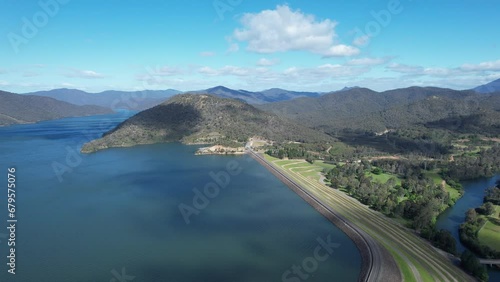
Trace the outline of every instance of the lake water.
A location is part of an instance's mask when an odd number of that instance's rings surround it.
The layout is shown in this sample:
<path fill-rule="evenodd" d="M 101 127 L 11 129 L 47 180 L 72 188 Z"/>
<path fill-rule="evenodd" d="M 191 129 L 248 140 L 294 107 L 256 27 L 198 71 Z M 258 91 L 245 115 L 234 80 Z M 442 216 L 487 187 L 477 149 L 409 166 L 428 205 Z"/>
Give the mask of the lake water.
<path fill-rule="evenodd" d="M 125 119 L 131 113 L 119 113 L 112 115 L 65 119 L 34 124 L 0 128 L 1 186 L 5 191 L 0 193 L 0 258 L 0 281 L 40 282 L 77 281 L 141 281 L 194 282 L 283 281 L 282 275 L 294 265 L 305 265 L 309 272 L 303 270 L 302 280 L 291 273 L 289 281 L 342 281 L 357 281 L 362 262 L 358 250 L 349 238 L 318 213 L 259 164 L 245 156 L 193 156 L 196 147 L 177 144 L 165 144 L 106 150 L 90 155 L 82 155 L 77 152 L 87 139 L 98 135 Z M 16 276 L 8 274 L 6 230 L 7 224 L 7 168 L 13 166 L 17 168 Z M 193 206 L 194 188 L 201 190 L 209 183 L 215 183 L 209 173 L 228 174 L 228 166 L 239 173 L 228 178 L 228 185 L 199 209 L 196 215 L 190 215 L 188 225 L 178 208 L 181 203 Z M 312 259 L 319 244 L 318 239 L 339 244 L 324 262 Z"/>
<path fill-rule="evenodd" d="M 462 183 L 465 193 L 463 197 L 457 201 L 455 205 L 444 212 L 439 216 L 436 225 L 437 229 L 444 229 L 450 231 L 455 238 L 457 243 L 457 249 L 460 253 L 465 250 L 465 246 L 462 245 L 459 239 L 459 227 L 465 220 L 465 214 L 468 209 L 472 208 L 476 208 L 482 205 L 485 190 L 490 187 L 494 186 L 496 182 L 500 179 L 500 175 L 489 178 L 484 178 L 468 181 L 463 181 Z M 490 281 L 500 281 L 500 271 L 491 269 L 489 269 Z"/>

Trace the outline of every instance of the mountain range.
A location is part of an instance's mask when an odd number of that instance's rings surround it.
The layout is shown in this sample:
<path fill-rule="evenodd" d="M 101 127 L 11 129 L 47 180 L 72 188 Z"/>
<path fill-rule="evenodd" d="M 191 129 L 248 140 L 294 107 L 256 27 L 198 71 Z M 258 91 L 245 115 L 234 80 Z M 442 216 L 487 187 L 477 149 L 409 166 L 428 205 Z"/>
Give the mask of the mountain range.
<path fill-rule="evenodd" d="M 437 127 L 441 121 L 445 124 L 458 118 L 461 124 L 468 122 L 469 126 L 463 128 L 479 130 L 483 129 L 493 134 L 497 131 L 497 126 L 500 97 L 497 93 L 500 79 L 467 91 L 461 91 L 432 87 L 414 87 L 378 92 L 366 88 L 354 87 L 328 93 L 290 91 L 277 88 L 254 92 L 243 90 L 235 90 L 222 86 L 191 92 L 193 94 L 208 94 L 223 98 L 234 99 L 244 103 L 252 104 L 261 110 L 302 125 L 331 134 L 345 129 L 378 132 L 390 129 L 419 125 Z M 160 104 L 181 92 L 177 90 L 150 90 L 130 92 L 122 91 L 106 91 L 95 94 L 73 89 L 57 89 L 20 95 L 2 91 L 0 111 L 1 125 L 32 122 L 63 117 L 95 114 L 111 112 L 103 108 L 119 109 L 144 110 Z"/>
<path fill-rule="evenodd" d="M 96 105 L 115 109 L 122 108 L 132 110 L 143 110 L 154 106 L 177 94 L 183 93 L 182 91 L 171 89 L 164 90 L 126 91 L 106 91 L 98 93 L 90 93 L 80 90 L 63 88 L 46 91 L 31 92 L 26 94 L 49 97 L 77 105 Z M 290 100 L 302 97 L 318 97 L 322 94 L 318 92 L 302 92 L 292 91 L 276 88 L 255 92 L 243 90 L 235 90 L 222 86 L 218 86 L 204 90 L 192 91 L 188 93 L 197 93 L 212 94 L 224 98 L 231 98 L 240 100 L 252 104 L 259 104 Z"/>
<path fill-rule="evenodd" d="M 32 123 L 44 120 L 57 119 L 66 117 L 85 116 L 112 113 L 112 111 L 108 108 L 92 105 L 79 106 L 47 97 L 43 97 L 31 95 L 23 95 L 0 91 L 0 126 L 19 124 Z"/>
<path fill-rule="evenodd" d="M 181 91 L 171 89 L 165 90 L 124 91 L 114 91 L 114 90 L 97 93 L 90 93 L 80 90 L 63 88 L 46 91 L 42 91 L 27 93 L 29 95 L 33 95 L 53 98 L 62 101 L 77 105 L 95 105 L 108 108 L 115 109 L 142 110 L 152 107 L 177 94 L 181 93 Z"/>
<path fill-rule="evenodd" d="M 228 98 L 237 99 L 252 104 L 262 104 L 275 102 L 292 100 L 292 99 L 304 97 L 318 97 L 323 94 L 319 92 L 303 92 L 291 91 L 278 88 L 274 88 L 262 91 L 257 92 L 253 92 L 244 90 L 235 90 L 222 86 L 218 86 L 204 90 L 190 92 L 193 93 L 203 93 L 212 94 L 224 98 Z"/>
<path fill-rule="evenodd" d="M 496 132 L 495 126 L 500 125 L 499 111 L 500 107 L 500 96 L 495 94 L 479 94 L 471 90 L 461 91 L 449 89 L 430 87 L 411 87 L 380 92 L 364 88 L 357 88 L 335 93 L 324 95 L 318 98 L 304 98 L 262 105 L 257 106 L 262 110 L 267 111 L 310 127 L 331 133 L 341 130 L 358 130 L 374 132 L 379 132 L 389 129 L 396 129 L 405 127 L 429 124 L 452 118 L 466 119 L 474 115 L 482 116 L 479 120 L 492 127 L 491 129 Z"/>

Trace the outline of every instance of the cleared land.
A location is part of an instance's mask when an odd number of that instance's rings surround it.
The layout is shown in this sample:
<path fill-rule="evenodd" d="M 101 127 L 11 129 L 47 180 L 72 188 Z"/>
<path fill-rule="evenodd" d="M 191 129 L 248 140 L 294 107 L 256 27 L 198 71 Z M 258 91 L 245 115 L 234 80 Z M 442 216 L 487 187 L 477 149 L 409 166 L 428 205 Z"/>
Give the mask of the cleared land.
<path fill-rule="evenodd" d="M 389 251 L 396 261 L 405 281 L 475 281 L 470 276 L 454 265 L 427 242 L 417 236 L 413 232 L 383 215 L 370 209 L 342 192 L 322 184 L 319 180 L 320 176 L 316 176 L 309 174 L 313 170 L 324 169 L 321 165 L 312 164 L 299 160 L 279 160 L 266 155 L 266 160 L 282 171 L 299 184 L 306 188 L 308 192 L 321 200 L 352 223 L 371 236 Z"/>

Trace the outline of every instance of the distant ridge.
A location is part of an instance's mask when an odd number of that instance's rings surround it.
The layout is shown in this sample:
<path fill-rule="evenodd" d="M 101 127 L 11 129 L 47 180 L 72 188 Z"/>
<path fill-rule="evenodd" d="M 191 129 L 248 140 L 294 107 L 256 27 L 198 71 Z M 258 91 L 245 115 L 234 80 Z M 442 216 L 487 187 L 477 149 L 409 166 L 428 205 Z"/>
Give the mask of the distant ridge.
<path fill-rule="evenodd" d="M 80 90 L 74 89 L 62 88 L 52 90 L 27 93 L 27 95 L 32 95 L 48 97 L 77 105 L 96 105 L 111 108 L 122 108 L 132 110 L 143 110 L 154 106 L 160 104 L 172 96 L 183 93 L 188 93 L 173 89 L 161 90 L 127 91 L 120 91 L 110 90 L 97 93 L 90 93 Z M 262 104 L 282 101 L 286 101 L 302 97 L 320 97 L 323 93 L 317 92 L 291 91 L 283 89 L 277 88 L 254 92 L 245 90 L 236 90 L 223 86 L 216 86 L 211 88 L 202 90 L 190 91 L 189 93 L 206 93 L 218 96 L 218 97 L 235 99 L 252 104 Z"/>
<path fill-rule="evenodd" d="M 63 88 L 46 91 L 39 91 L 26 94 L 32 95 L 48 97 L 73 104 L 78 105 L 95 105 L 110 108 L 117 109 L 119 108 L 133 110 L 142 110 L 152 107 L 181 92 L 173 89 L 163 90 L 126 91 L 117 91 L 111 90 L 98 93 L 90 93 L 80 90 Z"/>
<path fill-rule="evenodd" d="M 243 90 L 235 90 L 222 86 L 217 86 L 205 90 L 190 92 L 193 93 L 206 93 L 215 95 L 224 98 L 230 98 L 235 99 L 246 102 L 252 104 L 261 104 L 291 100 L 296 98 L 307 97 L 318 97 L 323 94 L 319 92 L 302 92 L 285 90 L 285 89 L 276 88 L 255 92 Z"/>
<path fill-rule="evenodd" d="M 29 95 L 23 95 L 0 91 L 0 126 L 19 124 L 32 123 L 45 120 L 57 119 L 67 117 L 85 116 L 112 113 L 111 110 L 103 107 L 95 106 L 80 106 L 61 101 L 48 97 L 44 97 Z"/>
<path fill-rule="evenodd" d="M 491 82 L 477 87 L 472 90 L 476 91 L 478 93 L 488 94 L 489 93 L 500 92 L 500 79 L 498 79 L 496 80 Z"/>

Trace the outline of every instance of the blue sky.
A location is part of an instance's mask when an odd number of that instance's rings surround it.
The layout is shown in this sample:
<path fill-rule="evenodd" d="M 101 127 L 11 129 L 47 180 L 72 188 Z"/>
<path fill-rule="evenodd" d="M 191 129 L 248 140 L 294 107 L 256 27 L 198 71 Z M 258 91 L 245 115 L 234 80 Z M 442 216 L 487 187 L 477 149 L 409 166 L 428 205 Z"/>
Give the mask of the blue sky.
<path fill-rule="evenodd" d="M 465 89 L 500 78 L 500 39 L 498 35 L 500 2 L 495 0 L 440 1 L 410 0 L 337 1 L 207 0 L 134 1 L 130 0 L 51 0 L 29 1 L 0 0 L 0 89 L 20 93 L 57 88 L 74 88 L 94 92 L 112 89 L 119 90 L 163 89 L 196 90 L 221 85 L 236 89 L 259 90 L 276 87 L 293 90 L 330 91 L 349 86 L 361 86 L 379 90 L 411 86 L 436 86 Z"/>

